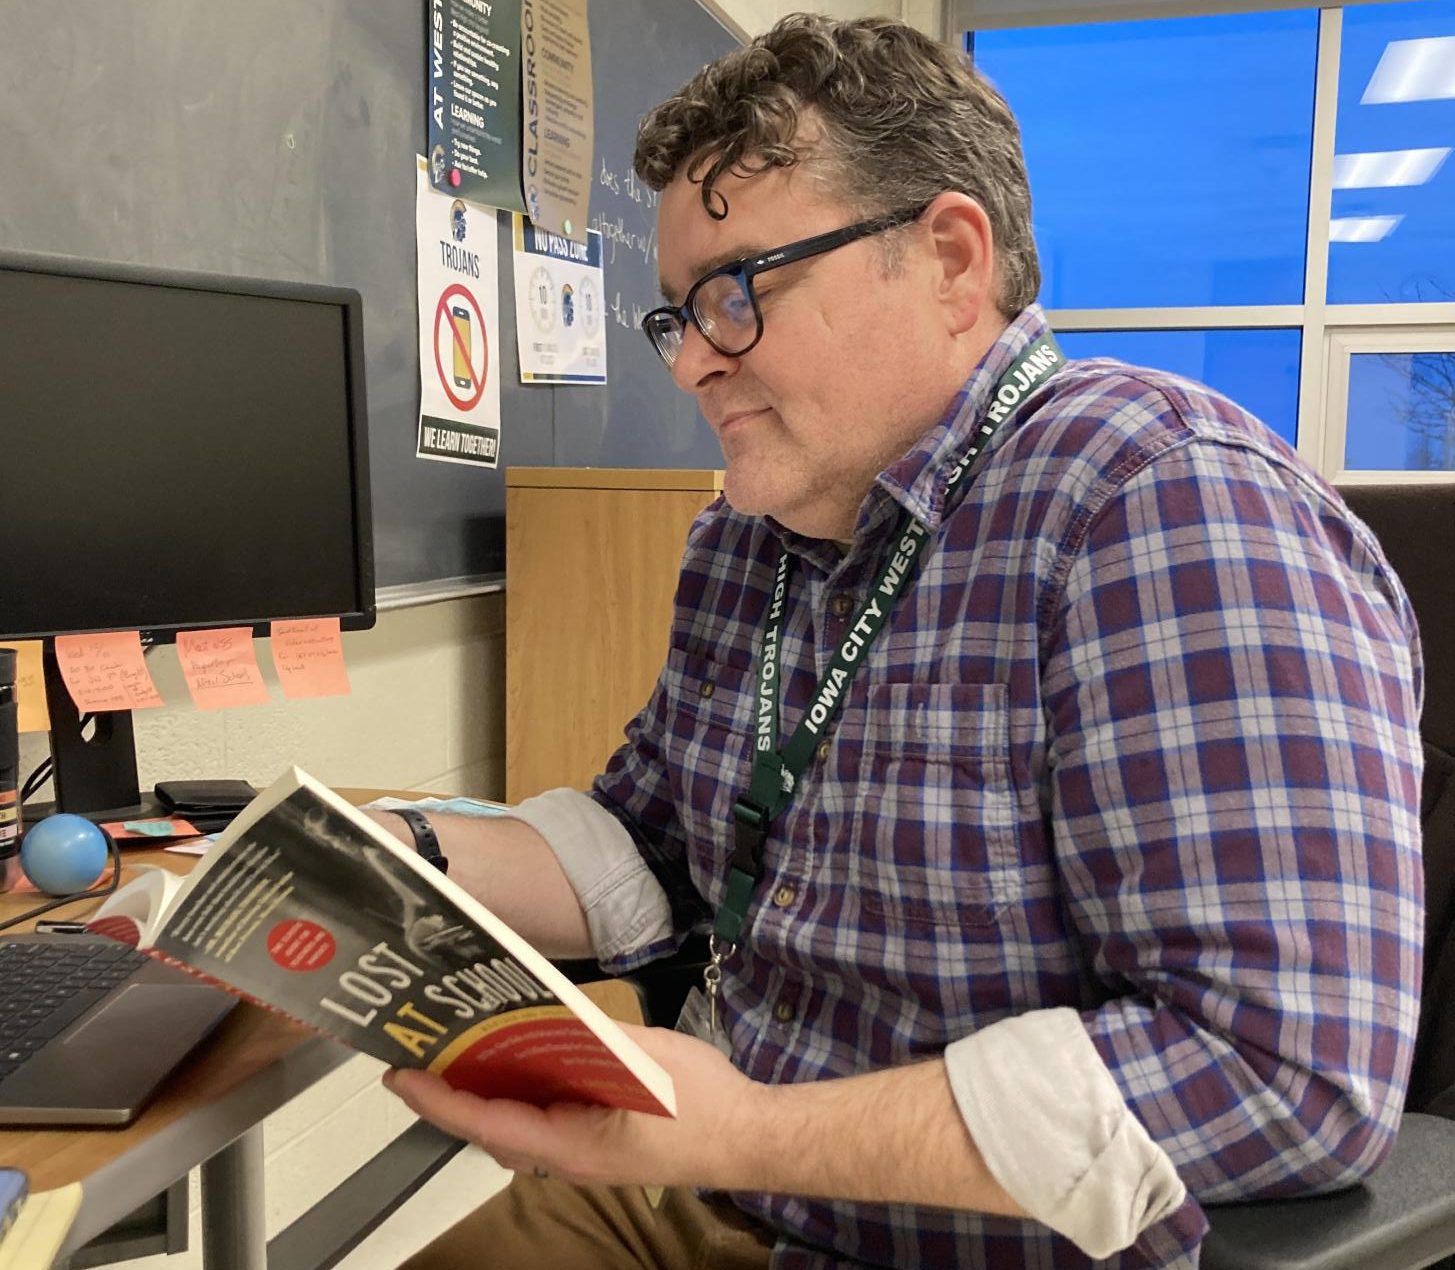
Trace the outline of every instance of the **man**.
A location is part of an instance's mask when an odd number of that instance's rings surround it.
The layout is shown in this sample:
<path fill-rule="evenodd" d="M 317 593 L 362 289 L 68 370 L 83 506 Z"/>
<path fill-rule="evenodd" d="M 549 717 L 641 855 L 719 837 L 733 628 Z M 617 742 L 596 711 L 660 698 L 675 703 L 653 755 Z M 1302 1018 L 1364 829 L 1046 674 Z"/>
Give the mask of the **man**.
<path fill-rule="evenodd" d="M 413 1108 L 519 1170 L 512 1186 L 420 1257 L 416 1265 L 1029 1266 L 1193 1266 L 1205 1225 L 1198 1202 L 1332 1190 L 1376 1168 L 1397 1125 L 1416 1021 L 1420 932 L 1418 651 L 1410 608 L 1371 537 L 1286 445 L 1228 400 L 1176 377 L 1102 362 L 1064 364 L 1034 302 L 1039 283 L 1018 130 L 1004 101 L 953 53 L 897 23 L 797 17 L 706 69 L 640 126 L 636 170 L 660 191 L 660 279 L 667 304 L 643 323 L 679 386 L 695 395 L 725 454 L 725 498 L 702 514 L 686 547 L 667 662 L 654 693 L 590 795 L 560 790 L 524 804 L 512 823 L 436 823 L 454 874 L 547 951 L 630 971 L 712 922 L 718 990 L 692 1014 L 699 1037 L 646 1028 L 633 1033 L 675 1077 L 681 1118 L 480 1101 L 417 1072 L 388 1078 Z"/>

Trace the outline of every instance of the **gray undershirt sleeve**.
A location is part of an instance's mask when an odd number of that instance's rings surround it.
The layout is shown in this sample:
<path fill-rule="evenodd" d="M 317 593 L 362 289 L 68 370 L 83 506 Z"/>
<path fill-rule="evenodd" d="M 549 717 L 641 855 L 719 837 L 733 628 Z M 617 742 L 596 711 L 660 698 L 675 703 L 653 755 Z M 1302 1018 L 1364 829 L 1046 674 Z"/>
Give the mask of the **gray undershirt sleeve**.
<path fill-rule="evenodd" d="M 1182 1204 L 1187 1192 L 1170 1159 L 1131 1112 L 1075 1010 L 1054 1007 L 1007 1018 L 951 1044 L 944 1054 L 952 1091 L 970 1133 L 992 1175 L 1029 1215 L 1067 1238 L 1096 1260 L 1130 1246 L 1146 1228 L 1166 1218 Z"/>
<path fill-rule="evenodd" d="M 672 933 L 671 913 L 666 893 L 648 867 L 625 827 L 609 812 L 579 790 L 564 788 L 544 792 L 517 805 L 510 814 L 535 829 L 552 849 L 583 906 L 596 957 L 605 962 L 669 937 Z"/>

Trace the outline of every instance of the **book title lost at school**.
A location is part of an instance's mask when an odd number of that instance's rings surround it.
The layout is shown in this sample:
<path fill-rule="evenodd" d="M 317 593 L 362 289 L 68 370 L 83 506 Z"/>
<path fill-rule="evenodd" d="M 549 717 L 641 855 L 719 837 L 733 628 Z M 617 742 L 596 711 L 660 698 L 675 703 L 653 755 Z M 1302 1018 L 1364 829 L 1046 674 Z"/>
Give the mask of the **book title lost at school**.
<path fill-rule="evenodd" d="M 446 876 L 326 787 L 294 768 L 251 802 L 185 878 L 159 869 L 144 872 L 113 895 L 88 923 L 90 930 L 125 941 L 397 1067 L 429 1069 L 458 1089 L 541 1104 L 574 1101 L 668 1115 L 676 1114 L 671 1077 L 536 950 Z"/>

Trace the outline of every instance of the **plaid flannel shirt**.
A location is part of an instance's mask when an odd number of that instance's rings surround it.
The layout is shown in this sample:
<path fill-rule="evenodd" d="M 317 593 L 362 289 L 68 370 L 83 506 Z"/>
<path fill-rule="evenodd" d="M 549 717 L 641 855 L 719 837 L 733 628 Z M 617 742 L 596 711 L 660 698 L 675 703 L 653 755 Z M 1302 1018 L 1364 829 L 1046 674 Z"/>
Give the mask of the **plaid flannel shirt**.
<path fill-rule="evenodd" d="M 1206 1223 L 1197 1202 L 1295 1194 L 1347 1186 L 1382 1160 L 1397 1125 L 1416 1024 L 1421 948 L 1419 649 L 1410 606 L 1371 535 L 1287 446 L 1229 400 L 1178 377 L 1101 360 L 1069 363 L 1023 401 L 972 470 L 966 495 L 946 512 L 945 476 L 981 418 L 998 375 L 1045 325 L 1034 307 L 1008 327 L 941 422 L 874 484 L 847 552 L 714 502 L 697 521 L 685 552 L 666 663 L 654 693 L 591 794 L 623 823 L 669 897 L 678 940 L 724 898 L 734 801 L 748 787 L 756 708 L 755 656 L 781 548 L 799 553 L 781 644 L 782 727 L 791 733 L 884 558 L 904 509 L 932 534 L 920 571 L 854 678 L 840 716 L 772 831 L 744 935 L 726 968 L 724 1007 L 737 1065 L 758 1082 L 815 1081 L 922 1060 L 1001 1018 L 1061 1005 L 1074 1008 L 1132 1112 L 1176 1165 L 1189 1199 L 1107 1266 L 1193 1266 Z M 1039 1224 L 938 1209 L 742 1194 L 734 1200 L 781 1231 L 774 1266 L 1066 1267 L 1092 1264 L 1074 1245 Z M 614 955 L 611 968 L 627 971 L 670 950 L 662 939 Z"/>

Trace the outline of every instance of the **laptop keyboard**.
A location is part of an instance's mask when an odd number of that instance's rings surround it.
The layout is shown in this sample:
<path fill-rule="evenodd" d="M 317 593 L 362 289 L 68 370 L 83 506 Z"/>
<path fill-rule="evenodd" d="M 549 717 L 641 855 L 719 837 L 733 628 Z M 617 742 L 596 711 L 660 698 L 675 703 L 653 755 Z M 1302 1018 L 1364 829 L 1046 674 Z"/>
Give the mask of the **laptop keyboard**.
<path fill-rule="evenodd" d="M 81 941 L 58 935 L 53 941 L 7 941 L 0 937 L 0 1080 L 4 1080 L 47 1043 L 149 961 L 144 954 L 121 943 Z"/>

